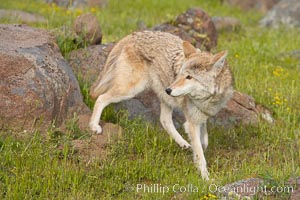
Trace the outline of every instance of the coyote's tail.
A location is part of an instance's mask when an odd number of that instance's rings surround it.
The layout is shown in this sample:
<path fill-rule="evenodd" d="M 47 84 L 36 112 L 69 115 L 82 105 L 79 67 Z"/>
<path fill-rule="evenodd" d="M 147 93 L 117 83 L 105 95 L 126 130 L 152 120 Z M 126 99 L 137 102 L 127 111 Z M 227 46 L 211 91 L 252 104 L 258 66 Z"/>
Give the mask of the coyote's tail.
<path fill-rule="evenodd" d="M 103 70 L 100 73 L 97 79 L 93 85 L 91 86 L 89 94 L 91 98 L 95 100 L 98 96 L 106 92 L 112 85 L 113 80 L 115 76 L 116 67 L 116 63 L 117 57 L 113 56 L 110 56 L 107 61 L 105 65 Z"/>
<path fill-rule="evenodd" d="M 98 96 L 104 93 L 109 89 L 109 85 L 110 85 L 109 83 L 112 78 L 108 79 L 107 78 L 103 77 L 102 72 L 98 77 L 95 83 L 91 86 L 89 94 L 90 96 L 93 100 L 97 99 Z M 103 78 L 107 79 L 105 80 L 103 80 Z"/>
<path fill-rule="evenodd" d="M 122 55 L 123 48 L 119 46 L 123 43 L 127 41 L 124 38 L 123 40 L 118 42 L 113 48 L 109 54 L 106 61 L 105 65 L 103 69 L 100 73 L 95 83 L 91 86 L 90 91 L 90 95 L 92 99 L 96 99 L 100 95 L 104 93 L 112 87 L 113 82 L 116 77 L 118 63 L 119 59 Z"/>

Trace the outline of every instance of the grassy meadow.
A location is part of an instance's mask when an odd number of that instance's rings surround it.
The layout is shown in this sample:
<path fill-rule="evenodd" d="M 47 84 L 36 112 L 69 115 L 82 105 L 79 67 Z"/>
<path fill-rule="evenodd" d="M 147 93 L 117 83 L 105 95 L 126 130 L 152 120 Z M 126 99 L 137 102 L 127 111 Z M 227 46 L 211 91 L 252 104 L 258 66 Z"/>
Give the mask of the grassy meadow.
<path fill-rule="evenodd" d="M 139 119 L 129 120 L 124 113 L 114 113 L 110 108 L 104 113 L 103 120 L 120 124 L 124 131 L 123 137 L 107 147 L 108 155 L 105 160 L 97 160 L 87 163 L 82 161 L 71 145 L 71 141 L 79 137 L 89 137 L 79 130 L 74 122 L 69 122 L 67 133 L 61 133 L 50 127 L 47 136 L 43 137 L 37 132 L 32 133 L 30 138 L 22 139 L 13 136 L 10 130 L 0 130 L 0 199 L 195 199 L 217 199 L 213 186 L 221 186 L 242 179 L 254 177 L 263 178 L 268 186 L 283 186 L 290 177 L 300 176 L 300 62 L 287 53 L 300 48 L 300 30 L 284 27 L 276 29 L 258 27 L 258 23 L 263 15 L 254 11 L 246 12 L 230 6 L 221 4 L 219 0 L 151 0 L 109 0 L 109 4 L 104 8 L 67 9 L 47 4 L 37 0 L 0 0 L 0 9 L 18 9 L 44 16 L 49 22 L 42 24 L 29 24 L 32 26 L 47 29 L 55 34 L 63 55 L 67 58 L 70 51 L 79 48 L 81 45 L 73 44 L 70 34 L 59 27 L 64 25 L 69 29 L 75 17 L 83 13 L 90 12 L 97 16 L 102 28 L 104 43 L 117 40 L 137 29 L 137 23 L 143 21 L 148 27 L 170 20 L 190 7 L 200 6 L 212 16 L 231 16 L 241 20 L 242 28 L 238 31 L 228 33 L 224 32 L 219 34 L 218 47 L 212 51 L 229 50 L 228 61 L 234 74 L 236 89 L 252 96 L 260 103 L 272 110 L 276 123 L 270 124 L 263 121 L 256 125 L 240 126 L 225 130 L 218 127 L 209 127 L 209 146 L 205 153 L 211 180 L 207 182 L 202 180 L 192 162 L 192 151 L 183 150 L 171 140 L 166 132 Z M 162 188 L 168 187 L 169 191 L 164 193 L 152 191 L 137 190 L 138 184 Z M 280 192 L 263 198 L 265 199 L 288 199 L 290 192 Z M 94 104 L 87 99 L 87 84 L 81 82 L 82 89 L 89 106 Z M 18 23 L 18 21 L 3 18 L 0 23 Z"/>

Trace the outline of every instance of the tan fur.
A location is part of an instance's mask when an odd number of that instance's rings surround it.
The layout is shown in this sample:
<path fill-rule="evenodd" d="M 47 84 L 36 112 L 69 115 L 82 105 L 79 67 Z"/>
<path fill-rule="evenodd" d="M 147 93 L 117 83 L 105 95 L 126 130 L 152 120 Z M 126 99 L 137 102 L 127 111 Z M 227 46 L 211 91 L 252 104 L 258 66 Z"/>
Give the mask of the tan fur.
<path fill-rule="evenodd" d="M 215 115 L 226 103 L 232 94 L 232 75 L 225 61 L 227 52 L 221 52 L 214 55 L 207 52 L 201 52 L 193 47 L 190 43 L 183 41 L 178 37 L 168 33 L 160 32 L 143 31 L 133 33 L 119 41 L 109 55 L 104 69 L 91 89 L 91 96 L 97 99 L 90 122 L 90 126 L 92 130 L 98 133 L 102 132 L 99 122 L 102 111 L 109 104 L 132 98 L 147 88 L 151 88 L 157 95 L 161 103 L 161 113 L 160 120 L 162 125 L 174 140 L 182 147 L 190 147 L 189 143 L 183 139 L 181 135 L 176 130 L 172 120 L 172 111 L 175 106 L 182 109 L 186 117 L 185 130 L 189 135 L 194 154 L 194 161 L 204 179 L 208 179 L 208 175 L 203 150 L 208 146 L 208 139 L 206 127 L 206 122 L 209 117 Z"/>
<path fill-rule="evenodd" d="M 187 78 L 183 77 L 177 81 L 176 84 L 173 84 L 173 87 L 180 87 L 185 85 L 186 79 Z"/>

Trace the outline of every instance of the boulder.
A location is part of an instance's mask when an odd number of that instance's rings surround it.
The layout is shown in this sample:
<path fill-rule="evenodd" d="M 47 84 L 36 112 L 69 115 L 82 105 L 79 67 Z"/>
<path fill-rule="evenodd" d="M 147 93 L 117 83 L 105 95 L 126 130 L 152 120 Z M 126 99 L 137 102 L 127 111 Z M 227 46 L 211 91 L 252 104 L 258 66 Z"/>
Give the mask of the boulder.
<path fill-rule="evenodd" d="M 87 13 L 79 16 L 75 19 L 73 25 L 73 29 L 78 36 L 86 43 L 93 45 L 96 44 L 100 44 L 102 40 L 102 34 L 100 25 L 96 17 L 93 15 L 89 13 Z"/>
<path fill-rule="evenodd" d="M 212 17 L 212 21 L 213 21 L 216 28 L 217 32 L 227 31 L 227 32 L 239 30 L 241 28 L 241 24 L 240 20 L 237 19 L 232 17 L 220 17 L 214 16 L 216 17 Z"/>
<path fill-rule="evenodd" d="M 89 115 L 90 111 L 83 102 L 78 83 L 70 67 L 61 54 L 57 45 L 54 37 L 46 31 L 41 29 L 33 28 L 23 25 L 0 25 L 0 108 L 0 128 L 21 129 L 41 128 L 43 130 L 51 125 L 59 126 L 66 120 L 73 118 L 74 113 L 81 115 Z"/>
<path fill-rule="evenodd" d="M 285 25 L 291 27 L 300 27 L 300 11 L 299 13 L 300 7 L 300 1 L 298 0 L 283 0 L 285 1 L 281 1 L 273 7 L 273 9 L 269 11 L 266 15 L 260 22 L 261 26 L 272 27 L 277 27 L 280 25 Z"/>
<path fill-rule="evenodd" d="M 184 40 L 189 42 L 194 45 L 198 43 L 197 42 L 195 38 L 187 33 L 187 32 L 180 28 L 175 26 L 168 23 L 164 23 L 156 26 L 151 29 L 152 30 L 157 31 L 161 31 L 170 33 L 179 37 Z M 201 46 L 201 43 L 197 45 L 200 46 Z"/>
<path fill-rule="evenodd" d="M 210 118 L 209 121 L 213 126 L 221 126 L 225 128 L 229 128 L 237 125 L 246 124 L 254 124 L 258 123 L 261 118 L 270 123 L 273 123 L 272 113 L 267 109 L 261 105 L 257 105 L 252 97 L 246 94 L 235 91 L 233 96 L 224 108 L 215 116 Z M 160 105 L 159 100 L 154 92 L 150 91 L 145 91 L 132 99 L 116 104 L 115 107 L 118 110 L 123 109 L 128 110 L 130 118 L 134 118 L 140 116 L 145 120 L 151 123 L 159 123 L 160 109 Z M 173 113 L 173 120 L 177 128 L 184 124 L 185 118 L 183 114 L 180 110 L 175 109 Z"/>
<path fill-rule="evenodd" d="M 36 14 L 33 14 L 26 12 L 18 10 L 10 10 L 0 9 L 0 19 L 4 19 L 15 20 L 24 23 L 44 23 L 48 21 L 43 17 Z"/>
<path fill-rule="evenodd" d="M 275 189 L 271 189 L 272 186 L 275 186 L 272 180 L 257 178 L 249 178 L 241 180 L 231 183 L 225 185 L 218 188 L 216 188 L 213 184 L 210 188 L 210 192 L 214 192 L 220 199 L 226 199 L 230 200 L 241 199 L 282 199 L 299 200 L 300 194 L 300 188 L 299 190 L 300 182 L 300 177 L 295 177 L 289 179 L 287 183 L 281 186 L 279 184 L 278 189 L 283 192 L 278 192 L 274 191 Z"/>
<path fill-rule="evenodd" d="M 218 38 L 216 29 L 213 22 L 211 18 L 205 11 L 200 8 L 190 8 L 185 12 L 181 14 L 176 17 L 175 21 L 169 22 L 153 27 L 152 30 L 169 32 L 180 37 L 184 40 L 186 40 L 193 44 L 195 47 L 207 50 L 211 50 L 212 48 L 216 47 Z"/>
<path fill-rule="evenodd" d="M 225 127 L 230 127 L 234 125 L 245 124 L 254 124 L 258 123 L 260 118 L 261 118 L 265 120 L 270 123 L 273 123 L 272 113 L 266 108 L 264 106 L 256 104 L 254 98 L 246 94 L 240 93 L 242 92 L 235 91 L 232 97 L 224 109 L 223 109 L 215 116 L 211 118 L 210 117 L 210 122 L 215 125 L 219 125 Z"/>
<path fill-rule="evenodd" d="M 226 3 L 230 5 L 236 6 L 242 9 L 243 10 L 248 11 L 254 9 L 255 9 L 263 13 L 265 13 L 269 10 L 272 9 L 273 6 L 277 4 L 280 0 L 225 0 Z"/>
<path fill-rule="evenodd" d="M 219 126 L 229 127 L 241 124 L 254 124 L 259 122 L 260 117 L 269 122 L 273 122 L 272 114 L 269 110 L 260 105 L 256 104 L 254 99 L 248 95 L 236 91 L 226 107 L 219 112 L 216 116 L 210 119 L 211 124 Z M 113 44 L 109 44 L 107 45 L 101 45 L 91 46 L 84 49 L 76 50 L 70 53 L 70 64 L 78 76 L 82 76 L 84 81 L 90 85 L 94 82 L 101 71 L 105 63 L 105 60 L 113 46 Z M 129 118 L 141 117 L 143 119 L 151 123 L 159 123 L 160 107 L 159 101 L 155 93 L 150 90 L 146 90 L 132 99 L 118 103 L 114 105 L 116 110 L 124 109 L 129 111 Z M 176 126 L 179 127 L 185 120 L 185 119 L 181 111 L 175 110 L 173 114 L 173 118 Z"/>

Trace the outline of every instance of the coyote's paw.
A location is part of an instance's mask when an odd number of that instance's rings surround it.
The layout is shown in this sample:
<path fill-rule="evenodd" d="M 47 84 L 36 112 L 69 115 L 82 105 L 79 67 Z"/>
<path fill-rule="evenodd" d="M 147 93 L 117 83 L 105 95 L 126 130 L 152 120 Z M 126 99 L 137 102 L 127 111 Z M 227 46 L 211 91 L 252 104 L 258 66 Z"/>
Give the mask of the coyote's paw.
<path fill-rule="evenodd" d="M 209 179 L 209 173 L 206 168 L 201 170 L 200 170 L 203 181 L 204 180 L 208 181 Z"/>
<path fill-rule="evenodd" d="M 102 133 L 102 129 L 100 125 L 94 124 L 90 124 L 90 129 L 97 134 L 101 134 Z"/>
<path fill-rule="evenodd" d="M 206 162 L 202 162 L 204 163 L 200 163 L 196 164 L 199 171 L 201 173 L 202 179 L 208 181 L 209 179 L 209 173 L 206 167 Z"/>
<path fill-rule="evenodd" d="M 192 147 L 191 146 L 188 142 L 184 141 L 183 141 L 179 143 L 178 143 L 180 147 L 184 149 L 188 149 Z"/>

